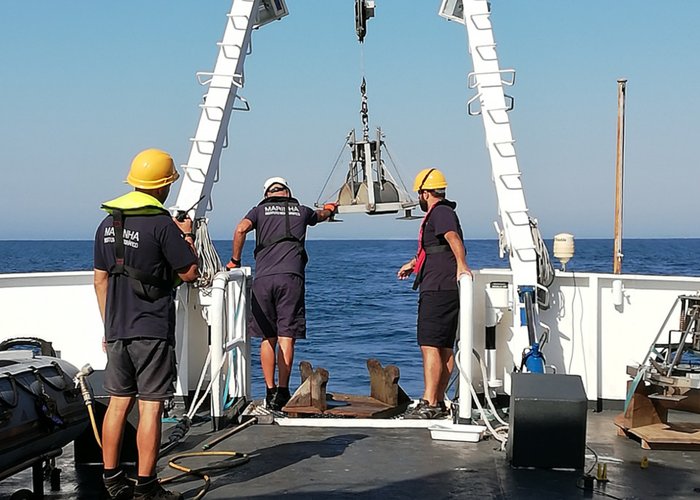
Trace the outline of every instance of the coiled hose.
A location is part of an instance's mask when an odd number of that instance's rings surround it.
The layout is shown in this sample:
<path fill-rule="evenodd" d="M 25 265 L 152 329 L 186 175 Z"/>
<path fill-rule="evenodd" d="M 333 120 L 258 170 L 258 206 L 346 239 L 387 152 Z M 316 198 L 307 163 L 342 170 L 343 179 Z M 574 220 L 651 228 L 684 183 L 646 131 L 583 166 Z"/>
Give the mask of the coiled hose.
<path fill-rule="evenodd" d="M 194 498 L 198 500 L 202 499 L 209 490 L 211 482 L 209 474 L 210 472 L 230 469 L 247 463 L 250 459 L 249 455 L 233 451 L 203 451 L 199 452 L 189 452 L 176 455 L 169 459 L 168 465 L 181 473 L 169 477 L 160 479 L 160 484 L 167 484 L 189 476 L 194 476 L 204 481 L 204 485 Z M 92 395 L 86 382 L 86 378 L 93 370 L 87 364 L 75 378 L 81 389 L 82 396 L 85 402 L 90 419 L 93 434 L 98 445 L 102 450 L 102 445 L 94 414 Z M 161 453 L 161 456 L 168 450 L 177 445 L 189 430 L 191 425 L 190 418 L 184 417 L 177 425 L 170 437 L 169 443 Z M 190 468 L 178 463 L 182 460 L 197 457 L 227 457 L 223 460 L 198 468 Z M 231 435 L 252 425 L 256 421 L 250 421 L 245 424 L 241 425 L 204 445 L 204 449 L 209 449 Z"/>

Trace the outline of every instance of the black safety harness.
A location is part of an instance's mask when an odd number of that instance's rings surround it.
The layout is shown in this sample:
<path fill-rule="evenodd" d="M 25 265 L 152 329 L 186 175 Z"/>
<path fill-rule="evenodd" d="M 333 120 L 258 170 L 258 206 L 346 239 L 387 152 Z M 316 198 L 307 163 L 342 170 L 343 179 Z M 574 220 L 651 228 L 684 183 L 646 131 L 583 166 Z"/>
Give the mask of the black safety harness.
<path fill-rule="evenodd" d="M 417 274 L 412 287 L 413 290 L 417 290 L 424 277 L 425 264 L 429 255 L 451 251 L 451 247 L 446 243 L 439 243 L 434 245 L 424 246 L 422 241 L 423 239 L 424 231 L 430 215 L 432 214 L 432 210 L 426 216 L 422 222 L 420 232 L 421 242 L 420 240 L 421 247 L 426 256 Z M 442 204 L 448 204 L 443 200 L 439 200 L 435 206 Z"/>
<path fill-rule="evenodd" d="M 297 247 L 305 265 L 308 261 L 308 256 L 303 242 L 291 233 L 291 225 L 289 211 L 290 203 L 299 206 L 299 202 L 295 198 L 289 197 L 283 197 L 268 197 L 262 200 L 257 206 L 263 206 L 267 204 L 274 204 L 283 203 L 285 211 L 285 232 L 284 234 L 272 239 L 261 241 L 258 236 L 260 232 L 256 230 L 256 246 L 254 252 L 254 258 L 264 249 L 285 241 L 291 242 Z"/>
<path fill-rule="evenodd" d="M 159 277 L 125 264 L 124 225 L 124 220 L 125 216 L 124 211 L 116 208 L 111 208 L 113 222 L 115 242 L 115 263 L 108 271 L 110 276 L 124 276 L 128 278 L 132 288 L 136 295 L 145 300 L 154 301 L 160 298 L 167 296 L 172 292 L 174 281 L 167 281 Z"/>

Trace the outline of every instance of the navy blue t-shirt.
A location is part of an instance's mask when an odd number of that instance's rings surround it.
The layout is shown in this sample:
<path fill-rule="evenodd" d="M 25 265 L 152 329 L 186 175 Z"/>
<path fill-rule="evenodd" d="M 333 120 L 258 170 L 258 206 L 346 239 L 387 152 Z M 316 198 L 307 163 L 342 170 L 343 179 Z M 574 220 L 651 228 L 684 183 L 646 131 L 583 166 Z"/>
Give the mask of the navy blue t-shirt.
<path fill-rule="evenodd" d="M 278 274 L 294 274 L 304 278 L 306 261 L 303 248 L 307 227 L 317 225 L 318 217 L 315 211 L 307 206 L 301 205 L 293 198 L 279 197 L 272 197 L 250 210 L 245 218 L 251 221 L 256 233 L 256 244 L 264 246 L 256 255 L 255 277 L 260 277 Z M 288 219 L 289 233 L 299 242 L 286 240 L 273 244 L 269 244 L 286 235 Z"/>
<path fill-rule="evenodd" d="M 427 255 L 424 264 L 423 279 L 420 285 L 420 291 L 456 290 L 458 288 L 456 279 L 457 265 L 453 252 L 448 247 L 447 251 Z M 462 240 L 463 235 L 459 220 L 455 211 L 456 203 L 445 200 L 431 210 L 423 232 L 423 247 L 438 245 L 448 245 L 444 235 L 450 231 L 455 231 Z"/>
<path fill-rule="evenodd" d="M 132 215 L 124 217 L 124 242 L 125 264 L 164 280 L 173 282 L 175 275 L 174 270 L 186 268 L 198 260 L 187 243 L 182 237 L 182 232 L 167 213 L 153 215 Z M 109 277 L 105 316 L 105 333 L 107 341 L 140 337 L 150 338 L 173 339 L 175 328 L 175 311 L 173 293 L 152 302 L 142 299 L 136 295 L 128 277 L 117 275 Z M 108 271 L 115 263 L 115 253 L 113 220 L 110 214 L 102 222 L 96 230 L 94 252 L 94 269 Z"/>

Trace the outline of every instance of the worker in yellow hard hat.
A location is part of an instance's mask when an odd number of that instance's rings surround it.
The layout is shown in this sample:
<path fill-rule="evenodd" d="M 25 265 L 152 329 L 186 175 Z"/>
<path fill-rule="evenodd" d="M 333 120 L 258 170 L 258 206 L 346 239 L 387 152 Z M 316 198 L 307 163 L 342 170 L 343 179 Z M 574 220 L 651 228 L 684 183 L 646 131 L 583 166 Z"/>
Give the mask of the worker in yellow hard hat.
<path fill-rule="evenodd" d="M 126 181 L 135 190 L 101 205 L 108 214 L 98 227 L 95 238 L 94 259 L 94 286 L 104 326 L 103 348 L 107 355 L 104 387 L 111 397 L 102 428 L 102 444 L 105 485 L 110 498 L 150 498 L 173 499 L 183 498 L 181 494 L 163 489 L 157 480 L 155 468 L 161 440 L 161 420 L 164 403 L 174 395 L 175 365 L 175 322 L 173 290 L 181 281 L 192 282 L 198 278 L 198 268 L 191 219 L 187 218 L 181 222 L 173 218 L 163 205 L 170 191 L 170 187 L 179 177 L 169 153 L 156 149 L 146 149 L 133 159 Z M 121 441 L 127 417 L 137 397 L 139 410 L 138 437 L 138 475 L 136 482 L 128 478 L 120 466 Z"/>
<path fill-rule="evenodd" d="M 414 182 L 414 189 L 418 194 L 420 207 L 426 213 L 419 230 L 417 255 L 399 269 L 397 276 L 401 281 L 416 273 L 413 289 L 420 288 L 417 328 L 417 340 L 422 352 L 425 387 L 423 395 L 416 406 L 410 409 L 405 418 L 428 419 L 443 418 L 449 414 L 445 401 L 445 394 L 454 364 L 454 354 L 453 349 L 456 338 L 459 314 L 459 301 L 458 280 L 463 274 L 472 275 L 467 263 L 462 230 L 455 209 L 457 204 L 446 199 L 447 181 L 442 172 L 435 168 L 427 168 L 418 173 Z"/>

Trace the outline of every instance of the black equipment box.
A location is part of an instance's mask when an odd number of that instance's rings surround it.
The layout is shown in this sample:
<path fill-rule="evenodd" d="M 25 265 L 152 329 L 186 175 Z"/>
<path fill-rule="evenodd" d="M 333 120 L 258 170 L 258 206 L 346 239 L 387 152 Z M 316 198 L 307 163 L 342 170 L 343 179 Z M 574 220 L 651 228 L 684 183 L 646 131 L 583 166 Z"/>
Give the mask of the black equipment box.
<path fill-rule="evenodd" d="M 525 467 L 583 469 L 585 461 L 586 428 L 587 416 L 587 399 L 581 378 L 575 375 L 524 373 L 513 373 L 512 378 L 510 405 L 510 427 L 507 445 L 507 457 L 513 467 Z"/>
<path fill-rule="evenodd" d="M 87 465 L 102 464 L 102 451 L 95 440 L 92 428 L 88 426 L 85 430 L 74 442 L 74 460 L 76 464 Z M 137 399 L 128 416 L 124 431 L 120 456 L 121 464 L 136 464 L 138 456 L 136 441 L 136 434 L 139 416 Z M 93 410 L 99 434 L 102 436 L 102 425 L 109 403 L 109 396 L 104 389 L 104 370 L 97 370 L 88 378 L 94 398 Z"/>

